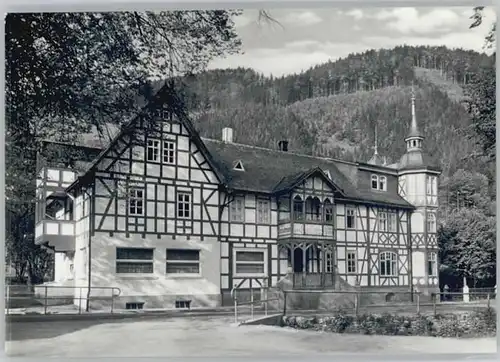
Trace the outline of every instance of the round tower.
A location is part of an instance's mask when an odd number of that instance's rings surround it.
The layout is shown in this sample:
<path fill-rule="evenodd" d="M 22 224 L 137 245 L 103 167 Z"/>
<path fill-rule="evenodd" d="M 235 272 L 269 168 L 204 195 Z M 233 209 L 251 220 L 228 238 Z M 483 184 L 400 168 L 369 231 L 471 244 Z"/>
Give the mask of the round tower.
<path fill-rule="evenodd" d="M 412 258 L 412 283 L 414 288 L 426 295 L 439 291 L 439 283 L 438 248 L 436 235 L 437 227 L 438 187 L 438 178 L 440 171 L 437 167 L 433 166 L 431 161 L 423 149 L 424 143 L 424 137 L 418 126 L 415 107 L 415 94 L 412 86 L 411 109 L 411 123 L 409 133 L 405 139 L 406 151 L 402 156 L 398 164 L 398 193 L 410 203 L 415 206 L 415 210 L 411 214 L 408 234 L 410 238 L 409 242 Z"/>

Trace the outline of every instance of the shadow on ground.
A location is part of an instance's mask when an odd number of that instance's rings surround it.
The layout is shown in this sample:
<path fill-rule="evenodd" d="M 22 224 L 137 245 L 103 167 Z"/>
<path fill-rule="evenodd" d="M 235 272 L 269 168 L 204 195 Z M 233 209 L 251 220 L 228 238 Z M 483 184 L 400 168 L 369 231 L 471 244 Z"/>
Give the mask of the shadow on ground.
<path fill-rule="evenodd" d="M 52 338 L 86 329 L 100 324 L 119 323 L 125 320 L 67 320 L 63 321 L 17 322 L 6 322 L 6 341 L 19 341 L 35 339 L 45 339 Z"/>

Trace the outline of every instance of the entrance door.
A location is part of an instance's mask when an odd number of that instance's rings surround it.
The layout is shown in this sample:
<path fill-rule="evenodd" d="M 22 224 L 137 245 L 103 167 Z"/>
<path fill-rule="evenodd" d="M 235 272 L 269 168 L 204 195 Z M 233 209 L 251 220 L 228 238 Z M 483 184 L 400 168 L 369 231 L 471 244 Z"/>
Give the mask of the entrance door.
<path fill-rule="evenodd" d="M 298 248 L 294 250 L 293 257 L 293 272 L 296 273 L 300 273 L 304 271 L 303 254 L 303 250 L 300 248 Z"/>

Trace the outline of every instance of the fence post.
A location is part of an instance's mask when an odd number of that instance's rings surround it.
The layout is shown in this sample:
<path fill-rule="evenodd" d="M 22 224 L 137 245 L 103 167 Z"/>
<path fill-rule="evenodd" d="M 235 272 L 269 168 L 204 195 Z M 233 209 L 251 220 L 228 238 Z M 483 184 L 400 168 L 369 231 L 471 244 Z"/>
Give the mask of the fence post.
<path fill-rule="evenodd" d="M 355 305 L 355 316 L 358 316 L 359 314 L 359 296 L 357 292 L 356 292 L 354 296 L 355 297 L 354 301 Z"/>
<path fill-rule="evenodd" d="M 265 283 L 264 287 L 265 293 L 265 300 L 264 304 L 265 310 L 265 314 L 267 317 L 268 313 L 268 303 L 269 295 L 268 291 L 269 285 L 267 277 L 265 280 L 264 278 L 264 283 Z"/>
<path fill-rule="evenodd" d="M 114 308 L 114 290 L 112 287 L 111 292 L 111 314 L 113 314 Z"/>
<path fill-rule="evenodd" d="M 44 314 L 47 314 L 47 286 L 44 286 L 44 310 Z"/>
<path fill-rule="evenodd" d="M 251 319 L 255 318 L 254 317 L 254 297 L 252 285 L 250 290 L 251 306 Z"/>
<path fill-rule="evenodd" d="M 287 315 L 286 314 L 287 302 L 287 291 L 285 290 L 283 290 L 284 301 L 283 312 L 283 316 Z"/>
<path fill-rule="evenodd" d="M 487 306 L 489 310 L 490 307 L 490 293 L 487 293 Z"/>
<path fill-rule="evenodd" d="M 81 309 L 82 293 L 82 289 L 80 286 L 79 291 L 79 314 L 81 314 Z"/>
<path fill-rule="evenodd" d="M 433 307 L 433 311 L 435 317 L 437 314 L 436 295 L 434 292 L 432 295 Z"/>
<path fill-rule="evenodd" d="M 420 296 L 418 293 L 416 296 L 417 310 L 417 314 L 421 313 L 420 312 Z"/>

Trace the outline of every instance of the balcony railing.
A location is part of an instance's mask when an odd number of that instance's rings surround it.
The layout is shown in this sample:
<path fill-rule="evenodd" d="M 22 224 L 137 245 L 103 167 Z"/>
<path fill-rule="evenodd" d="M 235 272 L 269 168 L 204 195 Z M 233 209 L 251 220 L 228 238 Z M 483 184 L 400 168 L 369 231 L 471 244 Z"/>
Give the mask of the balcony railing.
<path fill-rule="evenodd" d="M 323 239 L 333 239 L 335 235 L 334 234 L 334 228 L 332 224 L 328 224 L 316 222 L 310 222 L 300 220 L 302 221 L 285 222 L 281 222 L 278 227 L 278 238 L 285 238 L 298 237 L 302 238 Z"/>
<path fill-rule="evenodd" d="M 71 220 L 43 220 L 38 223 L 35 228 L 35 244 L 40 245 L 47 243 L 49 247 L 54 248 L 55 251 L 75 251 L 75 223 Z"/>

